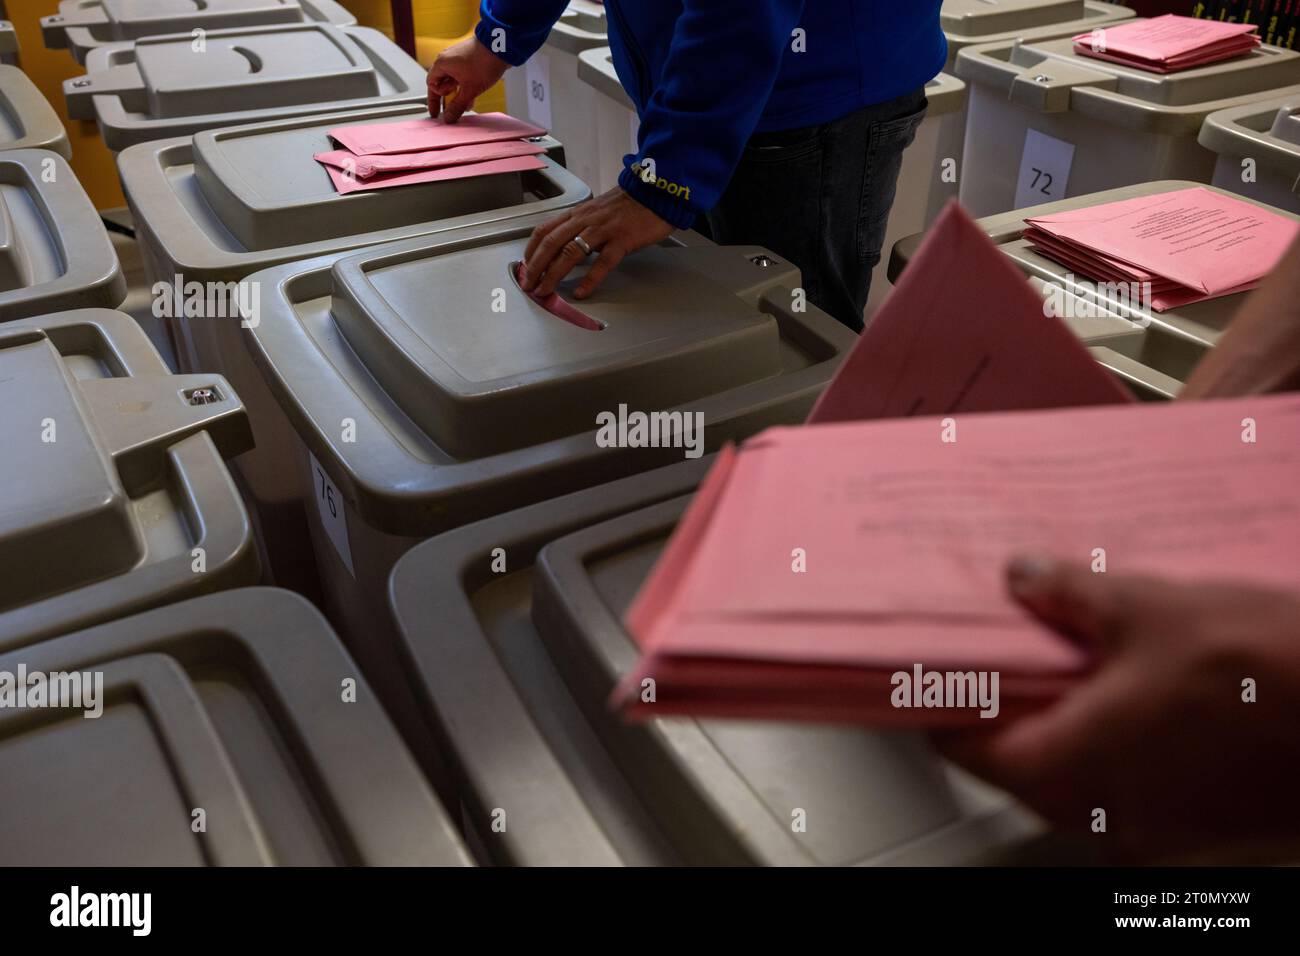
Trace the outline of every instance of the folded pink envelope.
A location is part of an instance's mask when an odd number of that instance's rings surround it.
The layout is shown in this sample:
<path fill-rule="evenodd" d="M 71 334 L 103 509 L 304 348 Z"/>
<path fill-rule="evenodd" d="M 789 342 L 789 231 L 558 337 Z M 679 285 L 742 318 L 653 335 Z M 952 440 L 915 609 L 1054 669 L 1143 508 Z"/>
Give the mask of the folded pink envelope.
<path fill-rule="evenodd" d="M 1070 266 L 1097 260 L 1099 269 L 1124 266 L 1177 284 L 1170 294 L 1181 296 L 1184 291 L 1197 301 L 1229 294 L 1251 287 L 1274 268 L 1300 230 L 1297 220 L 1233 196 L 1200 187 L 1185 189 L 1026 219 L 1032 235 L 1048 255 L 1066 246 L 1076 254 Z"/>
<path fill-rule="evenodd" d="M 368 179 L 362 181 L 331 164 L 325 167 L 338 193 L 345 194 L 359 191 L 444 181 L 480 176 L 519 172 L 544 168 L 544 164 L 538 157 L 529 155 L 433 169 L 424 169 L 408 172 L 382 173 L 373 175 Z"/>
<path fill-rule="evenodd" d="M 1187 69 L 1242 55 L 1261 44 L 1254 24 L 1233 23 L 1168 14 L 1162 16 L 1105 27 L 1074 37 L 1075 51 L 1079 54 L 1161 73 Z"/>
<path fill-rule="evenodd" d="M 366 180 L 378 174 L 439 168 L 521 156 L 534 156 L 544 153 L 545 149 L 540 145 L 519 140 L 506 140 L 409 153 L 387 154 L 354 154 L 349 150 L 341 149 L 315 154 L 314 158 L 321 163 L 349 172 L 360 180 Z"/>
<path fill-rule="evenodd" d="M 611 703 L 641 717 L 680 713 L 742 717 L 850 720 L 876 724 L 959 724 L 979 720 L 973 709 L 899 710 L 892 677 L 915 669 L 998 673 L 1003 716 L 1042 706 L 1089 670 L 1091 652 L 1033 618 L 1005 592 L 1001 570 L 1015 553 L 1044 552 L 1087 564 L 1104 548 L 1111 570 L 1189 581 L 1219 579 L 1300 590 L 1300 512 L 1294 494 L 1300 479 L 1300 395 L 1283 395 L 1220 401 L 1125 405 L 957 416 L 955 441 L 942 442 L 940 422 L 932 417 L 773 429 L 720 456 L 624 619 L 643 656 L 619 684 Z M 1242 440 L 1242 420 L 1249 418 L 1268 447 Z M 647 678 L 656 682 L 653 703 L 639 694 Z M 802 570 L 791 564 L 795 548 L 803 555 Z"/>
<path fill-rule="evenodd" d="M 903 416 L 1070 406 L 1130 401 L 1132 397 L 1091 356 L 1062 321 L 1045 315 L 1043 301 L 1020 272 L 955 202 L 940 215 L 915 258 L 877 312 L 812 411 L 808 423 Z"/>
<path fill-rule="evenodd" d="M 455 125 L 427 117 L 388 123 L 375 123 L 338 127 L 328 131 L 329 137 L 355 154 L 382 154 L 414 152 L 537 136 L 546 133 L 544 129 L 502 113 L 466 114 Z"/>

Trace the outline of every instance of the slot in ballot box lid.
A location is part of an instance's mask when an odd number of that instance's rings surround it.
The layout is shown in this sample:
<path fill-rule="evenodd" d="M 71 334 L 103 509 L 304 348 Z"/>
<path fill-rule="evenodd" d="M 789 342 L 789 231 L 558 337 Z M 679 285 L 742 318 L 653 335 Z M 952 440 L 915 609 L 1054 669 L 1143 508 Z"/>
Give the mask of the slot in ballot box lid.
<path fill-rule="evenodd" d="M 534 865 L 693 864 L 951 864 L 970 861 L 1038 830 L 1039 824 L 1002 795 L 936 759 L 920 734 L 871 732 L 855 727 L 672 718 L 631 725 L 607 708 L 615 682 L 638 660 L 635 644 L 619 620 L 657 558 L 711 460 L 673 465 L 476 523 L 419 544 L 396 564 L 389 593 L 418 691 L 446 741 L 469 819 L 481 833 L 486 851 L 496 862 Z M 508 807 L 509 826 L 500 834 L 488 826 L 493 808 Z M 792 827 L 797 811 L 806 814 L 806 829 Z M 493 564 L 503 548 L 507 571 Z"/>
<path fill-rule="evenodd" d="M 56 112 L 30 78 L 18 67 L 0 63 L 0 150 L 27 149 L 44 149 L 56 152 L 65 160 L 71 159 L 71 149 L 65 129 Z"/>
<path fill-rule="evenodd" d="M 454 828 L 364 680 L 320 614 L 302 598 L 283 590 L 252 587 L 208 595 L 42 642 L 0 656 L 2 672 L 58 675 L 61 686 L 82 692 L 78 707 L 31 706 L 0 711 L 0 865 L 90 866 L 181 865 L 463 865 L 469 860 Z M 340 688 L 348 678 L 357 681 L 355 701 L 344 700 Z M 193 826 L 201 811 L 204 827 Z"/>
<path fill-rule="evenodd" d="M 126 297 L 126 284 L 118 259 L 100 217 L 68 164 L 60 155 L 43 149 L 0 150 L 0 322 L 51 312 L 84 307 L 116 307 Z"/>
<path fill-rule="evenodd" d="M 70 118 L 97 120 L 108 148 L 118 151 L 132 144 L 236 124 L 407 101 L 425 102 L 425 70 L 377 30 L 319 23 L 213 30 L 198 40 L 188 33 L 145 38 L 129 43 L 106 44 L 87 56 L 85 76 L 64 81 L 64 91 Z"/>
<path fill-rule="evenodd" d="M 89 52 L 107 43 L 130 41 L 152 36 L 239 27 L 302 23 L 330 23 L 340 26 L 356 25 L 356 17 L 334 0 L 62 0 L 56 13 L 41 18 L 40 24 L 45 45 L 50 49 L 69 48 L 79 63 L 84 63 Z"/>
<path fill-rule="evenodd" d="M 771 424 L 800 420 L 856 339 L 851 332 L 811 305 L 800 306 L 798 269 L 757 248 L 717 246 L 694 234 L 681 234 L 629 256 L 586 301 L 572 298 L 576 275 L 564 283 L 556 303 L 539 304 L 517 286 L 513 272 L 540 217 L 466 228 L 257 273 L 249 279 L 264 290 L 260 321 L 246 332 L 254 360 L 302 439 L 363 517 L 380 529 L 404 535 L 426 534 L 518 505 L 682 458 L 686 429 L 703 416 L 703 440 L 713 447 Z M 600 435 L 629 414 L 661 414 L 663 441 Z M 335 440 L 340 418 L 356 422 L 354 443 Z"/>
<path fill-rule="evenodd" d="M 134 320 L 121 313 L 92 308 L 0 324 L 0 498 L 0 566 L 0 651 L 174 600 L 257 580 L 258 566 L 249 520 L 223 460 L 245 451 L 252 443 L 244 408 L 222 376 L 171 374 Z"/>

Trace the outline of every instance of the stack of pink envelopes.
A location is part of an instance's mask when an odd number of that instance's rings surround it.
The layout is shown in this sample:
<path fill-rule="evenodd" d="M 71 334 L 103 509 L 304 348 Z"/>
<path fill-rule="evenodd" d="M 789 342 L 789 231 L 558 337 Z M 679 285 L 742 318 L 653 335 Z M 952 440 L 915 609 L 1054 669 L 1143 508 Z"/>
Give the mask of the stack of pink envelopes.
<path fill-rule="evenodd" d="M 330 130 L 328 136 L 343 148 L 315 154 L 314 159 L 324 164 L 339 193 L 539 169 L 545 164 L 538 158 L 545 148 L 527 139 L 547 132 L 543 129 L 501 113 L 467 114 L 453 125 L 431 118 L 340 127 Z"/>
<path fill-rule="evenodd" d="M 1156 73 L 1169 73 L 1206 65 L 1246 54 L 1262 44 L 1255 24 L 1224 22 L 1169 14 L 1146 20 L 1138 20 L 1117 26 L 1100 28 L 1074 38 L 1075 51 L 1082 55 L 1110 61 Z"/>
<path fill-rule="evenodd" d="M 1023 234 L 1035 250 L 1090 279 L 1136 285 L 1157 312 L 1254 288 L 1276 265 L 1300 229 L 1297 221 L 1244 200 L 1200 187 L 1196 187 L 1026 219 L 1029 228 Z"/>
<path fill-rule="evenodd" d="M 1254 397 L 1233 402 L 1134 403 L 1059 320 L 1047 317 L 1027 281 L 955 205 L 945 212 L 803 428 L 771 428 L 737 449 L 724 448 L 624 619 L 642 654 L 612 694 L 611 705 L 636 718 L 669 715 L 843 721 L 896 726 L 950 726 L 1013 718 L 1051 703 L 1094 666 L 1092 651 L 1037 621 L 1006 593 L 1002 575 L 1009 556 L 1034 551 L 1093 566 L 1100 548 L 1115 573 L 1146 572 L 1181 580 L 1226 578 L 1300 589 L 1300 515 L 1293 492 L 1300 480 L 1300 396 Z M 1242 441 L 1242 419 L 1254 420 L 1258 441 Z"/>

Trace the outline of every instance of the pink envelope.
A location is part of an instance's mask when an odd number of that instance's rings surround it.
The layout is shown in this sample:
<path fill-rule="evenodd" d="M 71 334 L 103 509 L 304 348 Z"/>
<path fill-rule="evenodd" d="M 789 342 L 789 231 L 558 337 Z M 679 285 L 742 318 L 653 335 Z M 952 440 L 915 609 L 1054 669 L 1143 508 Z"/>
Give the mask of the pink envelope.
<path fill-rule="evenodd" d="M 812 411 L 808 423 L 980 411 L 1059 407 L 1131 401 L 1131 396 L 1092 357 L 1061 319 L 1045 316 L 1043 301 L 1023 276 L 955 202 L 940 215 L 912 263 L 907 268 Z"/>
<path fill-rule="evenodd" d="M 1051 237 L 1171 281 L 1207 298 L 1250 287 L 1274 268 L 1300 229 L 1299 222 L 1249 202 L 1201 187 L 1192 188 L 1027 219 L 1026 223 Z"/>
<path fill-rule="evenodd" d="M 324 166 L 337 191 L 342 195 L 357 191 L 453 180 L 479 176 L 518 172 L 544 168 L 544 163 L 535 156 L 515 157 L 434 169 L 424 169 L 415 171 L 376 174 L 365 180 L 359 180 L 340 169 L 330 165 Z"/>
<path fill-rule="evenodd" d="M 1215 20 L 1202 20 L 1196 17 L 1181 17 L 1173 12 L 1164 16 L 1107 26 L 1075 37 L 1074 42 L 1089 49 L 1104 46 L 1106 55 L 1132 57 L 1153 62 L 1162 62 L 1226 49 L 1243 42 L 1253 46 L 1247 38 L 1257 30 L 1255 23 L 1232 23 Z"/>
<path fill-rule="evenodd" d="M 944 442 L 934 417 L 768 430 L 738 451 L 722 453 L 625 619 L 644 656 L 616 689 L 611 703 L 647 717 L 668 713 L 945 725 L 979 719 L 972 711 L 900 711 L 890 703 L 890 675 L 922 664 L 926 669 L 1000 672 L 1003 713 L 1040 707 L 1089 670 L 1089 651 L 1038 623 L 1005 593 L 1001 570 L 1013 553 L 1044 552 L 1087 564 L 1104 548 L 1110 572 L 1148 573 L 1186 582 L 1211 578 L 1300 590 L 1300 395 L 1283 395 L 1210 402 L 1145 404 L 959 416 L 955 441 Z M 638 692 L 647 677 L 656 682 L 657 701 L 643 704 Z M 805 555 L 805 571 L 795 574 L 790 560 L 796 547 Z M 1242 441 L 1244 419 L 1254 421 L 1256 442 Z"/>
<path fill-rule="evenodd" d="M 351 172 L 358 179 L 365 180 L 377 174 L 439 168 L 521 156 L 539 155 L 545 152 L 544 146 L 515 139 L 410 153 L 358 155 L 343 149 L 315 154 L 314 158 L 323 164 Z"/>
<path fill-rule="evenodd" d="M 544 129 L 502 113 L 466 114 L 454 125 L 427 117 L 390 123 L 374 123 L 340 127 L 329 130 L 328 135 L 342 146 L 357 154 L 384 154 L 422 151 L 543 135 Z"/>

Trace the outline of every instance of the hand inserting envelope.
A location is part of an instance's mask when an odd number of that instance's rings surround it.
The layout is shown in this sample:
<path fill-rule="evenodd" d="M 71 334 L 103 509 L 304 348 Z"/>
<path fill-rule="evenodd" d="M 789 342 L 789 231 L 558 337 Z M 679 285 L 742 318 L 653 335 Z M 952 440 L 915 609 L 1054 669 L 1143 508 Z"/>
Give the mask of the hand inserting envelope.
<path fill-rule="evenodd" d="M 922 671 L 999 675 L 1000 716 L 1009 717 L 1046 705 L 1087 672 L 1092 660 L 1084 649 L 1050 630 L 1005 595 L 1001 569 L 1015 552 L 1045 552 L 1178 579 L 1235 576 L 1256 583 L 1300 587 L 1300 398 L 1293 396 L 1182 404 L 1135 404 L 1094 361 L 970 220 L 955 206 L 947 210 L 804 427 L 767 430 L 738 449 L 724 449 L 625 618 L 643 656 L 614 692 L 612 704 L 637 717 L 671 714 L 940 725 L 980 720 L 979 709 L 951 707 L 918 710 L 897 705 L 897 676 Z"/>

